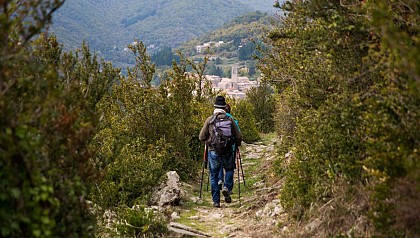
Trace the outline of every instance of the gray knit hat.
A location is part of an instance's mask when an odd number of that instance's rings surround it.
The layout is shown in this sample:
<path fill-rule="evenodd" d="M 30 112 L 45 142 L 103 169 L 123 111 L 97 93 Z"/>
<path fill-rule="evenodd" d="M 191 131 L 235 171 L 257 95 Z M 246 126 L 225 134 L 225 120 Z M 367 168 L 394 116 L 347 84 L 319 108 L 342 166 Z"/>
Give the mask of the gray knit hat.
<path fill-rule="evenodd" d="M 226 102 L 224 97 L 222 96 L 217 96 L 215 100 L 214 107 L 217 108 L 222 108 L 222 109 L 226 107 Z"/>

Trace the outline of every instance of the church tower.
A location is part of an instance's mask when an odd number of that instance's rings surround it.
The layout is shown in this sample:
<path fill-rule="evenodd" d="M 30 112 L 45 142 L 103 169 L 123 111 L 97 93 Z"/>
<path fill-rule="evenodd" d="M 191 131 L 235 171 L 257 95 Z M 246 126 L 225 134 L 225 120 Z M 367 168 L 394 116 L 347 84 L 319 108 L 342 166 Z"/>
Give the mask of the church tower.
<path fill-rule="evenodd" d="M 237 90 L 238 90 L 238 66 L 237 64 L 233 64 L 232 66 L 231 73 L 231 87 Z"/>
<path fill-rule="evenodd" d="M 232 66 L 231 75 L 232 82 L 238 83 L 238 66 L 239 65 L 235 64 Z"/>

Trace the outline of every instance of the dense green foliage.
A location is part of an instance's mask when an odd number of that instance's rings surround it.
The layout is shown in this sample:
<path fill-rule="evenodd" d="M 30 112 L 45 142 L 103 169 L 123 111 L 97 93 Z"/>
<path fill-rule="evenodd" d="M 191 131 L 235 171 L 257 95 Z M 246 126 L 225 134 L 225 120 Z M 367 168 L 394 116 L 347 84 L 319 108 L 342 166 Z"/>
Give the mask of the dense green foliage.
<path fill-rule="evenodd" d="M 155 215 L 153 210 L 138 206 L 134 210 L 127 207 L 121 207 L 117 210 L 117 214 L 127 223 L 117 225 L 117 230 L 121 232 L 118 234 L 114 234 L 115 236 L 130 237 L 158 237 L 164 235 L 167 230 L 166 221 L 160 217 L 158 217 Z"/>
<path fill-rule="evenodd" d="M 240 129 L 242 133 L 243 137 L 243 141 L 247 143 L 257 142 L 260 138 L 259 133 L 256 122 L 253 112 L 254 109 L 251 103 L 247 100 L 240 100 L 231 104 L 231 112 L 234 117 L 238 120 Z"/>
<path fill-rule="evenodd" d="M 269 133 L 274 131 L 274 124 L 275 102 L 274 93 L 268 82 L 264 80 L 258 87 L 251 88 L 247 93 L 246 99 L 253 107 L 253 116 L 255 119 L 256 125 L 258 129 L 261 133 Z"/>
<path fill-rule="evenodd" d="M 282 139 L 279 151 L 281 159 L 286 152 L 291 151 L 294 156 L 285 161 L 279 160 L 276 170 L 282 173 L 286 182 L 282 194 L 282 201 L 287 209 L 301 219 L 309 216 L 309 208 L 335 199 L 339 196 L 357 196 L 356 191 L 370 194 L 370 200 L 364 202 L 368 207 L 363 213 L 376 228 L 369 235 L 390 236 L 417 234 L 419 227 L 412 224 L 419 221 L 414 214 L 418 214 L 419 182 L 419 108 L 420 104 L 419 83 L 420 68 L 418 43 L 419 5 L 418 1 L 348 1 L 312 0 L 287 2 L 282 7 L 287 13 L 281 24 L 268 33 L 267 42 L 270 46 L 261 61 L 260 68 L 278 91 L 277 130 Z M 328 234 L 333 236 L 353 228 L 349 227 L 328 227 Z M 363 189 L 347 189 L 345 195 L 336 193 L 338 184 L 350 187 L 363 187 Z M 334 216 L 346 216 L 349 211 Z"/>
<path fill-rule="evenodd" d="M 33 1 L 21 6 L 14 1 L 6 1 L 2 6 L 0 21 L 1 27 L 0 100 L 0 175 L 1 181 L 0 214 L 0 236 L 7 237 L 88 237 L 93 233 L 94 218 L 89 214 L 85 200 L 87 193 L 86 184 L 93 180 L 97 174 L 89 162 L 92 152 L 87 146 L 93 137 L 98 119 L 97 103 L 107 91 L 108 86 L 116 79 L 118 72 L 105 62 L 99 63 L 95 57 L 91 55 L 86 47 L 76 54 L 62 53 L 56 38 L 41 36 L 32 43 L 33 36 L 40 32 L 50 19 L 52 12 L 61 5 L 61 1 L 47 2 Z"/>
<path fill-rule="evenodd" d="M 170 47 L 163 47 L 163 48 L 154 53 L 151 58 L 152 62 L 158 67 L 161 66 L 171 66 L 173 61 L 177 61 L 178 64 L 179 62 L 179 57 L 176 56 L 172 50 L 172 48 Z"/>

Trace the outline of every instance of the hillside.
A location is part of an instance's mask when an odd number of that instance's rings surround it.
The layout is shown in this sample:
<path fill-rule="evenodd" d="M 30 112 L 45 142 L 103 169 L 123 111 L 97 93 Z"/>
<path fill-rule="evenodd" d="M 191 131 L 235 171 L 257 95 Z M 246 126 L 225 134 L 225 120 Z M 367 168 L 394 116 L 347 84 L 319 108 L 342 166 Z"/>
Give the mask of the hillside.
<path fill-rule="evenodd" d="M 183 44 L 176 49 L 182 53 L 199 61 L 206 56 L 210 56 L 211 60 L 207 65 L 207 74 L 216 75 L 222 77 L 230 77 L 232 64 L 239 64 L 241 68 L 240 72 L 241 76 L 246 76 L 254 80 L 260 74 L 256 67 L 257 63 L 253 56 L 259 53 L 254 43 L 261 44 L 262 42 L 261 37 L 265 28 L 269 25 L 273 18 L 271 14 L 255 11 L 237 17 L 221 27 Z M 196 46 L 204 47 L 201 52 L 197 52 Z M 207 53 L 205 45 L 212 45 Z"/>
<path fill-rule="evenodd" d="M 189 0 L 176 1 L 162 0 L 143 0 L 139 1 L 131 0 L 118 1 L 114 0 L 70 0 L 65 3 L 54 16 L 50 31 L 55 33 L 66 49 L 74 49 L 80 46 L 84 39 L 90 46 L 95 51 L 118 66 L 123 66 L 131 63 L 131 53 L 124 52 L 124 48 L 136 39 L 143 41 L 145 45 L 149 46 L 149 50 L 163 46 L 176 47 L 189 40 L 200 36 L 247 12 L 258 10 L 274 13 L 273 0 L 256 1 L 234 0 L 230 1 L 216 0 L 201 2 Z"/>
<path fill-rule="evenodd" d="M 191 40 L 185 43 L 178 47 L 180 51 L 189 55 L 195 55 L 195 47 L 206 42 L 216 41 L 222 41 L 228 44 L 226 47 L 226 45 L 221 49 L 216 49 L 219 53 L 222 51 L 229 52 L 236 51 L 239 44 L 247 42 L 253 40 L 259 40 L 264 28 L 271 23 L 270 22 L 274 18 L 269 14 L 258 11 L 254 11 L 237 17 L 218 28 L 201 36 Z"/>
<path fill-rule="evenodd" d="M 172 60 L 178 61 L 177 51 L 197 62 L 203 61 L 206 56 L 211 60 L 207 62 L 205 74 L 216 75 L 222 77 L 231 77 L 232 64 L 239 64 L 240 70 L 240 76 L 245 76 L 254 81 L 260 74 L 256 66 L 257 62 L 253 56 L 261 54 L 254 43 L 261 45 L 262 41 L 261 37 L 265 28 L 270 25 L 274 17 L 270 14 L 259 11 L 253 11 L 237 17 L 221 27 L 194 39 L 188 41 L 177 48 L 163 47 L 151 54 L 151 59 L 158 68 L 158 74 L 163 73 L 167 68 L 172 66 Z M 156 84 L 160 81 L 156 78 Z"/>

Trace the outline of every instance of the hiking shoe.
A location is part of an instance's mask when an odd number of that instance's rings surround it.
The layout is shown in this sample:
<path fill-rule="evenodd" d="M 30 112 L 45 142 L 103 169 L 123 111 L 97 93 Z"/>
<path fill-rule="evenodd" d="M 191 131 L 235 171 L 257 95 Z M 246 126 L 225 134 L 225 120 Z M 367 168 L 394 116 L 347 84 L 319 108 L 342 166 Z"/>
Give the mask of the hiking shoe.
<path fill-rule="evenodd" d="M 223 181 L 221 180 L 218 181 L 219 190 L 222 190 Z"/>
<path fill-rule="evenodd" d="M 214 202 L 213 205 L 213 207 L 220 208 L 220 203 Z"/>
<path fill-rule="evenodd" d="M 227 203 L 231 203 L 232 201 L 230 194 L 227 188 L 225 186 L 222 190 L 222 194 L 223 194 L 225 198 L 225 202 Z"/>

